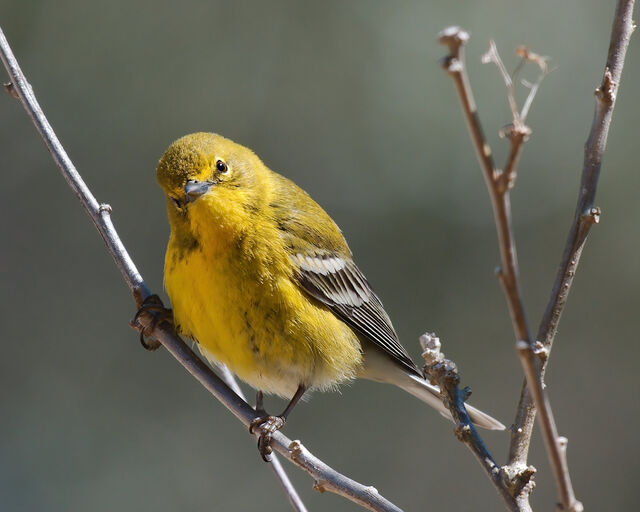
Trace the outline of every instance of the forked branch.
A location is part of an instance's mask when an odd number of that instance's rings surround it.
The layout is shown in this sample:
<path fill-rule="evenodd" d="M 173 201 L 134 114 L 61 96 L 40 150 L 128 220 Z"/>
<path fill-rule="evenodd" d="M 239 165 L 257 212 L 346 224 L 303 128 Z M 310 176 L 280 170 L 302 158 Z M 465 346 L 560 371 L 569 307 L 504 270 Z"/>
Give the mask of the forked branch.
<path fill-rule="evenodd" d="M 523 510 L 511 491 L 511 485 L 502 470 L 488 450 L 472 422 L 466 410 L 465 403 L 470 394 L 470 388 L 459 389 L 460 379 L 456 364 L 452 361 L 445 358 L 441 350 L 441 344 L 439 339 L 434 333 L 426 333 L 419 338 L 423 351 L 422 355 L 425 361 L 424 373 L 433 383 L 439 387 L 443 403 L 449 410 L 456 425 L 454 431 L 458 439 L 466 445 L 476 458 L 501 497 L 507 509 L 511 511 L 519 511 Z M 525 480 L 524 485 L 528 483 L 532 473 L 519 476 Z"/>
<path fill-rule="evenodd" d="M 451 27 L 442 31 L 439 35 L 440 42 L 449 47 L 450 54 L 443 59 L 443 66 L 452 78 L 461 103 L 469 131 L 483 174 L 490 195 L 498 237 L 501 265 L 497 272 L 505 293 L 516 339 L 530 340 L 529 330 L 522 300 L 520 296 L 516 250 L 512 234 L 510 206 L 508 193 L 509 187 L 502 184 L 504 172 L 494 166 L 491 149 L 484 135 L 466 70 L 464 47 L 469 38 L 469 34 L 458 27 Z M 512 148 L 509 159 L 511 169 L 510 174 L 515 174 L 515 167 L 520 151 L 520 147 L 526 138 L 525 127 L 518 127 L 517 132 L 515 122 L 512 137 Z"/>
<path fill-rule="evenodd" d="M 582 174 L 576 209 L 550 296 L 537 333 L 538 346 L 521 351 L 522 357 L 538 362 L 537 379 L 542 386 L 548 358 L 579 262 L 582 251 L 591 227 L 599 221 L 601 210 L 594 205 L 601 165 L 626 54 L 634 28 L 633 15 L 635 0 L 618 0 L 612 26 L 609 48 L 601 84 L 595 91 L 596 102 L 594 115 L 589 135 L 585 145 Z M 512 460 L 520 462 L 526 460 L 536 412 L 534 398 L 527 387 L 523 386 L 516 423 L 520 428 L 513 433 L 510 451 Z M 562 437 L 559 442 L 562 458 L 566 449 L 566 440 Z M 537 352 L 539 356 L 532 358 L 532 351 Z"/>
<path fill-rule="evenodd" d="M 524 121 L 541 80 L 547 72 L 545 59 L 529 52 L 520 55 L 539 64 L 541 74 L 536 84 L 530 84 L 530 93 L 521 111 L 518 113 L 513 90 L 514 79 L 507 72 L 493 44 L 485 58 L 498 66 L 507 86 L 514 124 L 507 133 L 511 141 L 511 149 L 504 171 L 494 168 L 490 149 L 483 135 L 464 64 L 463 48 L 470 36 L 454 26 L 441 32 L 440 41 L 450 47 L 450 55 L 444 59 L 444 66 L 452 77 L 460 98 L 471 136 L 491 197 L 498 235 L 502 267 L 498 274 L 506 295 L 516 337 L 518 351 L 526 377 L 512 430 L 509 464 L 502 469 L 510 475 L 520 475 L 527 470 L 527 456 L 537 407 L 540 412 L 540 422 L 547 451 L 558 489 L 561 510 L 579 512 L 584 507 L 576 498 L 571 484 L 566 457 L 567 439 L 558 435 L 543 379 L 548 357 L 589 230 L 599 219 L 600 211 L 594 204 L 600 168 L 626 53 L 634 26 L 632 19 L 634 0 L 618 0 L 615 12 L 608 55 L 601 86 L 596 90 L 596 108 L 590 133 L 586 144 L 581 184 L 576 211 L 550 298 L 538 331 L 537 341 L 532 340 L 527 325 L 519 290 L 517 261 L 511 225 L 508 190 L 512 187 L 521 147 L 528 134 Z M 522 506 L 528 505 L 528 492 L 517 497 Z"/>
<path fill-rule="evenodd" d="M 522 298 L 515 241 L 511 218 L 510 193 L 516 174 L 516 168 L 522 147 L 530 132 L 515 101 L 514 78 L 519 71 L 519 66 L 513 75 L 509 75 L 493 43 L 484 58 L 485 62 L 494 62 L 498 67 L 507 87 L 510 107 L 512 114 L 512 126 L 505 133 L 511 141 L 511 148 L 504 171 L 494 166 L 490 147 L 484 136 L 466 70 L 464 55 L 464 47 L 470 36 L 455 26 L 441 31 L 440 42 L 448 46 L 451 53 L 443 60 L 443 65 L 454 81 L 491 200 L 497 232 L 501 264 L 497 274 L 506 297 L 516 341 L 530 347 L 532 342 Z M 538 368 L 530 367 L 534 358 L 521 358 L 529 387 L 534 389 L 535 406 L 544 410 L 540 420 L 549 459 L 556 481 L 559 498 L 564 510 L 577 510 L 581 505 L 576 500 L 569 476 L 564 450 L 560 446 L 549 399 L 541 381 L 536 378 Z M 503 472 L 513 478 L 511 488 L 515 498 L 525 510 L 528 506 L 528 495 L 532 489 L 531 485 L 520 485 L 524 475 L 532 475 L 532 468 L 526 465 L 526 459 L 515 464 L 512 460 Z M 536 55 L 534 59 L 542 69 L 538 83 L 546 74 L 545 60 Z M 530 100 L 522 111 L 525 115 L 531 104 Z M 521 55 L 525 59 L 531 56 L 528 52 Z M 513 429 L 517 432 L 520 427 L 517 423 Z"/>

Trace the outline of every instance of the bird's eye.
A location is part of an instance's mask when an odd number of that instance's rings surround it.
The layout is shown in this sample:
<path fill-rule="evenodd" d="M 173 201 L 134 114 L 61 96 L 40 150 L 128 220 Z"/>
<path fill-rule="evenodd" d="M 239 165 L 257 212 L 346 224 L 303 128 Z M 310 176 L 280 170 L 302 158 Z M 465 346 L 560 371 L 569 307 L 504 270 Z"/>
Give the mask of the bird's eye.
<path fill-rule="evenodd" d="M 221 160 L 218 160 L 216 163 L 216 169 L 221 173 L 226 173 L 228 169 L 228 167 L 226 163 Z"/>

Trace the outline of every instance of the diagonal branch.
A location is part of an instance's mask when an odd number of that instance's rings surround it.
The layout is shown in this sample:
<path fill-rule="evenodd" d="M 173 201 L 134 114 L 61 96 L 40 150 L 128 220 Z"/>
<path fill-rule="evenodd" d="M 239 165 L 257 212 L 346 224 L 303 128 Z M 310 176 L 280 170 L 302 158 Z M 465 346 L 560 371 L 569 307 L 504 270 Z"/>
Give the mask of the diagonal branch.
<path fill-rule="evenodd" d="M 508 88 L 513 123 L 507 134 L 511 141 L 511 147 L 505 171 L 495 168 L 490 157 L 491 150 L 484 137 L 466 71 L 463 51 L 469 35 L 455 26 L 441 32 L 440 41 L 449 47 L 450 55 L 444 59 L 445 68 L 452 77 L 460 98 L 471 136 L 485 179 L 491 200 L 497 232 L 501 264 L 497 274 L 505 294 L 515 336 L 519 346 L 532 347 L 532 340 L 527 322 L 521 291 L 515 243 L 511 218 L 510 196 L 509 192 L 516 174 L 516 167 L 522 146 L 530 132 L 520 117 L 513 92 L 513 79 L 507 72 L 493 43 L 483 60 L 496 63 Z M 535 406 L 544 410 L 540 417 L 543 436 L 550 464 L 554 474 L 560 502 L 563 510 L 580 510 L 581 504 L 576 500 L 570 479 L 564 450 L 560 443 L 547 393 L 537 375 L 537 369 L 531 366 L 534 357 L 521 357 L 529 389 L 533 390 Z M 512 482 L 512 489 L 523 508 L 529 507 L 528 496 L 533 486 L 520 484 L 526 474 L 532 475 L 532 468 L 526 466 L 526 458 L 515 464 L 513 460 L 504 469 L 505 475 L 517 477 Z M 521 431 L 520 424 L 515 423 L 512 435 Z M 518 419 L 520 419 L 521 406 L 518 406 Z M 540 66 L 544 74 L 546 66 Z"/>
<path fill-rule="evenodd" d="M 0 55 L 11 80 L 11 84 L 4 86 L 11 95 L 18 98 L 30 117 L 65 179 L 89 214 L 133 295 L 138 308 L 151 293 L 126 250 L 111 221 L 111 208 L 107 205 L 99 204 L 69 158 L 39 105 L 3 33 L 0 28 Z M 380 495 L 375 488 L 363 485 L 339 473 L 314 456 L 298 441 L 292 441 L 279 431 L 272 436 L 272 447 L 293 463 L 308 473 L 315 481 L 314 488 L 339 494 L 369 510 L 400 512 L 399 508 Z M 137 328 L 158 341 L 177 359 L 180 364 L 247 427 L 256 415 L 255 411 L 215 374 L 176 334 L 171 324 L 165 321 L 155 322 L 147 315 L 141 315 Z M 296 499 L 288 493 L 289 500 L 293 503 Z M 285 490 L 289 488 L 285 481 L 281 483 Z"/>
<path fill-rule="evenodd" d="M 551 348 L 557 328 L 580 257 L 582 249 L 592 225 L 599 222 L 600 211 L 594 205 L 603 154 L 605 149 L 626 53 L 634 27 L 632 16 L 635 0 L 620 0 L 617 5 L 612 29 L 610 45 L 601 84 L 595 91 L 596 103 L 594 117 L 589 135 L 585 145 L 583 170 L 575 214 L 551 296 L 538 331 L 538 338 L 545 346 Z"/>
<path fill-rule="evenodd" d="M 308 512 L 307 509 L 285 471 L 279 459 L 273 452 L 270 456 L 270 467 L 275 474 L 279 482 L 293 509 L 297 512 Z M 233 392 L 237 394 L 240 398 L 246 402 L 245 396 L 233 375 L 227 367 L 223 364 L 218 365 L 219 374 L 221 378 Z"/>
<path fill-rule="evenodd" d="M 452 361 L 445 358 L 441 350 L 441 344 L 439 339 L 434 333 L 425 333 L 420 338 L 420 343 L 422 347 L 425 361 L 425 375 L 436 385 L 440 388 L 440 393 L 444 404 L 450 411 L 456 425 L 454 432 L 459 440 L 465 444 L 476 458 L 499 494 L 503 500 L 508 510 L 513 511 L 528 510 L 521 507 L 517 499 L 512 495 L 508 479 L 504 479 L 504 474 L 486 447 L 470 418 L 464 404 L 470 393 L 470 388 L 459 389 L 460 379 L 456 364 Z"/>
<path fill-rule="evenodd" d="M 291 440 L 279 431 L 272 434 L 271 447 L 310 475 L 314 480 L 314 489 L 322 492 L 329 491 L 342 496 L 358 504 L 369 511 L 402 512 L 399 508 L 380 495 L 375 488 L 361 484 L 339 473 L 314 456 L 297 440 Z M 196 380 L 226 407 L 247 427 L 256 416 L 255 410 L 237 395 L 176 335 L 172 325 L 165 322 L 161 322 L 153 328 L 153 335 Z M 142 328 L 152 327 L 144 322 L 146 317 L 142 316 Z"/>
<path fill-rule="evenodd" d="M 541 383 L 546 369 L 547 359 L 557 332 L 557 328 L 580 260 L 581 253 L 592 225 L 599 222 L 600 211 L 594 204 L 602 158 L 604 152 L 626 53 L 634 27 L 632 19 L 634 0 L 620 0 L 617 4 L 614 17 L 608 54 L 601 85 L 595 92 L 596 102 L 594 117 L 584 151 L 584 160 L 580 188 L 574 217 L 548 303 L 537 333 L 537 338 L 542 345 L 539 351 L 543 357 L 538 358 L 538 378 Z M 526 460 L 536 412 L 534 399 L 525 385 L 521 395 L 518 417 L 515 422 L 521 427 L 513 434 L 510 455 L 511 460 L 522 463 Z"/>
<path fill-rule="evenodd" d="M 530 340 L 529 331 L 519 286 L 516 250 L 512 234 L 511 215 L 508 188 L 499 186 L 503 172 L 495 168 L 490 147 L 486 141 L 476 107 L 465 66 L 464 47 L 469 38 L 469 34 L 458 27 L 449 27 L 439 34 L 440 43 L 449 46 L 450 54 L 443 59 L 443 66 L 452 78 L 461 102 L 469 131 L 485 180 L 490 195 L 498 237 L 501 265 L 497 272 L 505 294 L 516 338 L 520 340 Z M 510 160 L 514 166 L 519 154 L 519 147 L 525 140 L 524 133 L 522 137 L 512 137 L 512 143 L 517 145 L 512 148 Z"/>
<path fill-rule="evenodd" d="M 458 27 L 450 27 L 440 32 L 439 42 L 449 47 L 449 55 L 442 60 L 443 67 L 451 77 L 459 97 L 472 142 L 490 195 L 498 237 L 500 256 L 502 266 L 497 272 L 505 294 L 515 334 L 517 339 L 530 339 L 526 318 L 517 283 L 517 262 L 514 243 L 511 234 L 511 227 L 509 197 L 509 186 L 504 183 L 504 174 L 495 167 L 490 146 L 486 141 L 477 110 L 466 70 L 464 54 L 464 46 L 469 39 L 469 34 Z M 504 467 L 504 473 L 510 484 L 511 495 L 517 502 L 521 510 L 530 510 L 528 497 L 533 488 L 534 467 L 526 467 L 526 463 L 516 467 Z M 507 162 L 510 173 L 514 174 L 516 165 L 525 135 L 511 138 L 512 146 Z"/>

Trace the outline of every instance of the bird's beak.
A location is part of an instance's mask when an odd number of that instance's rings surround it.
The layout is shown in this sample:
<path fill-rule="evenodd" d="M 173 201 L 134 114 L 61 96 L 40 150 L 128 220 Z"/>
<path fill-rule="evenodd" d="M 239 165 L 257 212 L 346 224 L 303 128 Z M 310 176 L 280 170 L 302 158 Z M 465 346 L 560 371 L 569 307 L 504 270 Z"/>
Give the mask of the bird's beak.
<path fill-rule="evenodd" d="M 186 185 L 184 189 L 185 195 L 185 200 L 187 203 L 196 201 L 198 198 L 206 193 L 214 183 L 210 181 L 201 181 L 189 180 Z"/>

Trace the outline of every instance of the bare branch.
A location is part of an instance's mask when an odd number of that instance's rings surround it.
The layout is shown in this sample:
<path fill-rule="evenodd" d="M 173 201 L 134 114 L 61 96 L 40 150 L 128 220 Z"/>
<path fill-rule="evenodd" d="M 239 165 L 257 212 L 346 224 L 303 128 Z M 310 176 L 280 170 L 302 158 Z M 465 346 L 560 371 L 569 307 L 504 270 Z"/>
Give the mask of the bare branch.
<path fill-rule="evenodd" d="M 466 70 L 464 58 L 464 46 L 470 35 L 457 27 L 450 27 L 439 34 L 440 43 L 449 46 L 450 54 L 443 59 L 443 65 L 452 78 L 460 99 L 469 131 L 489 192 L 493 208 L 494 218 L 497 229 L 501 263 L 498 276 L 505 293 L 516 339 L 530 339 L 527 321 L 519 289 L 517 259 L 512 233 L 508 187 L 497 186 L 501 179 L 502 172 L 497 170 L 493 163 L 492 152 L 484 136 Z M 514 166 L 520 149 L 516 148 L 511 153 Z M 524 136 L 520 142 L 524 142 Z"/>
<path fill-rule="evenodd" d="M 525 123 L 529 110 L 541 83 L 549 72 L 547 64 L 548 57 L 544 57 L 532 52 L 528 48 L 521 46 L 516 49 L 516 53 L 521 59 L 513 72 L 509 74 L 500 56 L 494 41 L 490 40 L 490 49 L 482 57 L 482 63 L 494 63 L 498 68 L 507 89 L 507 96 L 513 122 L 499 132 L 500 137 L 509 139 L 511 143 L 510 152 L 503 171 L 495 170 L 494 174 L 499 194 L 503 194 L 514 186 L 518 161 L 523 143 L 527 141 L 531 131 Z M 526 62 L 533 62 L 540 68 L 540 74 L 534 84 L 528 84 L 523 80 L 523 84 L 529 87 L 529 93 L 520 112 L 517 105 L 515 87 L 519 73 Z"/>
<path fill-rule="evenodd" d="M 464 46 L 469 38 L 469 34 L 458 27 L 449 27 L 440 32 L 438 36 L 440 43 L 449 47 L 449 55 L 442 59 L 442 66 L 451 76 L 462 104 L 463 110 L 478 159 L 484 172 L 485 179 L 488 183 L 493 179 L 494 165 L 491 149 L 486 142 L 478 116 L 474 98 L 470 88 L 467 74 L 464 65 Z"/>
<path fill-rule="evenodd" d="M 515 82 L 517 71 L 526 62 L 531 62 L 536 64 L 541 70 L 535 83 L 531 84 L 524 80 L 520 81 L 524 86 L 529 88 L 529 93 L 519 114 L 520 121 L 524 124 L 530 108 L 541 83 L 544 79 L 552 70 L 548 66 L 547 62 L 549 57 L 539 55 L 531 51 L 526 46 L 521 46 L 516 49 L 516 54 L 521 57 L 521 60 L 516 71 L 515 70 L 512 77 Z"/>
<path fill-rule="evenodd" d="M 271 447 L 309 474 L 314 480 L 314 489 L 322 492 L 329 491 L 342 496 L 358 504 L 369 511 L 402 512 L 399 508 L 380 495 L 373 487 L 363 485 L 339 473 L 314 456 L 296 440 L 292 441 L 281 432 L 274 432 L 272 436 Z M 154 336 L 205 388 L 226 407 L 247 427 L 256 416 L 256 411 L 237 395 L 176 335 L 171 325 L 162 321 L 152 329 Z M 150 327 L 151 319 L 145 315 L 141 315 L 142 328 Z M 256 437 L 261 433 L 256 430 Z"/>
<path fill-rule="evenodd" d="M 554 446 L 547 446 L 547 451 L 562 501 L 562 510 L 574 512 L 582 512 L 583 508 L 582 504 L 576 500 L 571 482 L 566 455 L 566 449 L 567 438 L 559 436 L 548 397 L 544 390 L 544 384 L 539 377 L 540 373 L 536 358 L 542 353 L 546 359 L 547 354 L 541 344 L 537 343 L 535 352 L 530 343 L 519 341 L 516 345 L 526 376 L 526 380 L 533 397 L 540 416 L 541 427 L 546 434 L 542 436 L 546 444 L 552 442 Z"/>
<path fill-rule="evenodd" d="M 298 512 L 307 512 L 307 509 L 285 471 L 277 455 L 273 452 L 270 456 L 270 462 L 269 466 L 276 476 L 293 509 Z M 219 363 L 218 367 L 221 379 L 241 398 L 246 402 L 247 400 L 238 383 L 226 365 Z"/>
<path fill-rule="evenodd" d="M 65 151 L 39 105 L 14 55 L 2 30 L 0 28 L 0 55 L 13 85 L 5 87 L 12 95 L 16 94 L 44 141 L 59 169 L 91 218 L 131 291 L 138 306 L 151 294 L 115 230 L 110 217 L 111 207 L 99 204 L 81 177 Z M 172 325 L 165 321 L 156 322 L 150 314 L 143 314 L 138 317 L 139 323 L 135 327 L 158 341 L 177 359 L 180 364 L 247 427 L 256 416 L 256 412 L 229 387 L 176 335 Z M 369 510 L 399 512 L 399 508 L 380 495 L 374 488 L 365 486 L 337 472 L 315 457 L 297 441 L 292 441 L 279 431 L 272 436 L 272 447 L 312 476 L 317 490 L 328 491 L 341 495 Z"/>
<path fill-rule="evenodd" d="M 602 158 L 604 152 L 626 53 L 634 27 L 632 19 L 635 0 L 619 0 L 616 7 L 611 34 L 610 44 L 601 85 L 595 90 L 596 104 L 594 116 L 589 136 L 585 145 L 583 169 L 576 209 L 561 261 L 546 309 L 538 330 L 537 339 L 542 343 L 547 357 L 551 349 L 558 326 L 580 259 L 581 253 L 592 225 L 599 221 L 600 211 L 594 204 Z M 510 450 L 510 460 L 517 464 L 526 461 L 536 412 L 534 399 L 525 384 L 522 392 L 516 420 L 517 429 L 513 432 Z M 543 382 L 546 365 L 546 358 L 539 363 L 538 380 Z M 563 451 L 561 440 L 557 440 L 558 448 Z"/>
<path fill-rule="evenodd" d="M 518 127 L 515 123 L 509 125 L 501 131 L 501 135 L 509 139 L 510 143 L 510 151 L 504 169 L 501 173 L 496 172 L 496 186 L 500 194 L 504 194 L 515 185 L 517 167 L 523 146 L 531 132 L 528 126 L 521 123 Z"/>
<path fill-rule="evenodd" d="M 547 307 L 538 331 L 538 339 L 550 347 L 556 334 L 557 328 L 579 260 L 583 246 L 592 225 L 599 221 L 600 210 L 594 206 L 595 197 L 600 173 L 602 157 L 604 152 L 626 53 L 634 27 L 632 17 L 635 0 L 618 0 L 613 25 L 609 50 L 601 84 L 595 91 L 596 105 L 592 126 L 585 146 L 583 169 L 576 210 L 561 262 Z"/>
<path fill-rule="evenodd" d="M 520 123 L 519 113 L 515 96 L 515 89 L 513 77 L 508 72 L 500 56 L 494 41 L 490 39 L 490 46 L 488 51 L 481 58 L 482 63 L 494 63 L 497 67 L 508 91 L 507 97 L 514 121 L 514 125 L 517 127 Z M 516 77 L 525 61 L 522 59 L 514 71 L 512 75 Z"/>
<path fill-rule="evenodd" d="M 489 51 L 483 58 L 483 62 L 496 62 L 507 87 L 513 123 L 507 133 L 511 143 L 511 149 L 504 172 L 489 166 L 491 162 L 487 159 L 479 158 L 491 200 L 498 237 L 501 265 L 498 275 L 506 297 L 517 342 L 528 347 L 531 354 L 533 349 L 519 282 L 518 267 L 512 224 L 509 191 L 515 179 L 516 169 L 522 146 L 530 132 L 522 120 L 516 104 L 512 78 L 507 72 L 492 40 Z M 549 398 L 534 364 L 535 357 L 520 357 L 528 384 L 533 393 L 535 406 L 544 410 L 540 416 L 542 431 L 550 463 L 556 479 L 556 484 L 563 510 L 579 511 L 581 505 L 575 498 L 566 461 L 562 456 Z M 449 29 L 444 42 L 449 45 L 452 54 L 444 62 L 456 61 L 455 69 L 447 68 L 455 81 L 477 155 L 481 147 L 485 153 L 491 154 L 483 135 L 475 108 L 472 116 L 467 107 L 474 104 L 464 61 L 462 57 L 462 46 L 468 39 L 468 35 L 460 37 L 455 34 L 460 29 Z M 519 475 L 528 469 L 525 458 L 511 458 L 505 475 Z M 520 49 L 523 59 L 530 59 L 537 63 L 541 69 L 540 82 L 547 70 L 544 58 Z M 522 435 L 523 406 L 519 404 L 516 420 L 512 434 L 512 448 L 515 438 Z M 531 491 L 531 486 L 524 486 L 520 492 L 527 493 Z M 522 494 L 519 499 L 520 504 L 527 500 L 527 496 Z M 529 410 L 535 411 L 534 404 L 529 404 Z M 513 490 L 518 488 L 517 482 L 513 481 Z M 520 69 L 516 68 L 515 75 Z"/>
<path fill-rule="evenodd" d="M 527 508 L 522 508 L 511 492 L 508 480 L 504 478 L 501 469 L 491 455 L 474 426 L 467 412 L 464 404 L 470 393 L 470 388 L 459 389 L 460 379 L 456 364 L 452 361 L 445 358 L 442 352 L 439 338 L 433 333 L 425 333 L 420 338 L 420 343 L 423 349 L 422 355 L 425 360 L 425 373 L 430 379 L 432 383 L 440 388 L 443 403 L 449 409 L 456 424 L 454 431 L 458 439 L 466 445 L 476 458 L 503 500 L 508 510 L 513 511 L 530 510 Z M 529 472 L 528 479 L 534 474 Z"/>
<path fill-rule="evenodd" d="M 461 103 L 468 129 L 482 170 L 492 203 L 495 223 L 498 229 L 498 241 L 502 266 L 497 272 L 505 293 L 513 326 L 517 339 L 529 339 L 528 328 L 524 311 L 515 280 L 517 276 L 517 263 L 513 241 L 511 236 L 509 198 L 508 194 L 509 186 L 503 182 L 503 174 L 495 168 L 490 147 L 485 139 L 476 108 L 468 78 L 464 58 L 464 46 L 469 38 L 469 34 L 458 27 L 449 27 L 439 34 L 440 42 L 448 46 L 450 53 L 442 62 L 445 69 L 452 78 Z M 509 465 L 504 474 L 511 478 L 511 492 L 523 511 L 529 509 L 528 497 L 534 485 L 517 485 L 519 478 L 525 473 L 531 473 L 526 480 L 532 480 L 534 470 L 527 467 L 526 460 L 517 465 Z M 515 169 L 523 139 L 518 143 L 513 143 L 507 165 Z M 516 171 L 510 171 L 511 175 Z"/>

